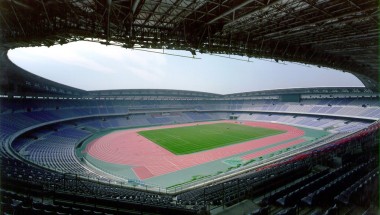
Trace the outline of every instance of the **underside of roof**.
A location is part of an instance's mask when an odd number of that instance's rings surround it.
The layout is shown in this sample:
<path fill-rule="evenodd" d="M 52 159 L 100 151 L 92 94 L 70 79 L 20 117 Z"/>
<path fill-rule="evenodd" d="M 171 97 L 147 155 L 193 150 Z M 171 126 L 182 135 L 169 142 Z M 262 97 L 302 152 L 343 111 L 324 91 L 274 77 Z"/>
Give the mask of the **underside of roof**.
<path fill-rule="evenodd" d="M 77 0 L 0 0 L 0 48 L 5 49 L 19 47 L 61 44 L 79 40 L 100 39 L 99 42 L 107 44 L 116 43 L 126 48 L 134 47 L 185 50 L 189 51 L 194 55 L 198 52 L 202 53 L 225 54 L 244 56 L 248 58 L 262 58 L 303 63 L 332 68 L 353 73 L 369 88 L 378 91 L 378 57 L 379 23 L 378 19 L 379 9 L 377 0 L 219 0 Z"/>

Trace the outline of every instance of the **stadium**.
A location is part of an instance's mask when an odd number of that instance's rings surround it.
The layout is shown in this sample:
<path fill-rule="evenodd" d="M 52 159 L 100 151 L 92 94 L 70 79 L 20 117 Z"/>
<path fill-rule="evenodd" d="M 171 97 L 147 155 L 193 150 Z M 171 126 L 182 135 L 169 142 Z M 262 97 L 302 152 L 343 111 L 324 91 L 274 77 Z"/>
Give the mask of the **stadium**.
<path fill-rule="evenodd" d="M 34 1 L 0 1 L 0 75 L 1 79 L 0 98 L 1 214 L 253 214 L 257 215 L 276 214 L 282 215 L 315 214 L 379 214 L 379 209 L 379 150 L 380 107 L 378 81 L 378 2 L 373 0 L 281 1 L 146 1 L 142 0 Z M 157 49 L 187 50 L 194 59 L 197 53 L 207 53 L 269 59 L 327 67 L 351 73 L 362 82 L 363 87 L 315 87 L 280 89 L 224 94 L 186 90 L 152 89 L 84 90 L 53 81 L 29 72 L 12 62 L 8 56 L 10 50 L 21 47 L 62 45 L 70 42 L 89 41 L 131 49 Z"/>

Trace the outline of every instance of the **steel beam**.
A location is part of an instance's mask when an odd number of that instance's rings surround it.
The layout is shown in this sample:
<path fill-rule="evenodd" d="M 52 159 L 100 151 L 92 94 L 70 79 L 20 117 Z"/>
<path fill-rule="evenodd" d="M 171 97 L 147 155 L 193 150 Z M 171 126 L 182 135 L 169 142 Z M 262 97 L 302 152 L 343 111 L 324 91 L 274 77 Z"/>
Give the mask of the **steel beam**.
<path fill-rule="evenodd" d="M 139 4 L 140 4 L 141 0 L 135 0 L 133 1 L 132 10 L 132 14 L 134 15 Z"/>
<path fill-rule="evenodd" d="M 256 0 L 248 0 L 232 8 L 225 12 L 214 18 L 208 22 L 207 23 L 207 24 L 211 24 L 220 19 L 241 8 L 253 2 L 258 1 Z"/>

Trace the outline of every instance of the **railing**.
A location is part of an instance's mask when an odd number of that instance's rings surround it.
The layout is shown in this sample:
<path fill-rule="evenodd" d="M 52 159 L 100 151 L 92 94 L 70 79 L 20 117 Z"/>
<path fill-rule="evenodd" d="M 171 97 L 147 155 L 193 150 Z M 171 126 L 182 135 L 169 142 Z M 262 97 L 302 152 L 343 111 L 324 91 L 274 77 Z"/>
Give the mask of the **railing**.
<path fill-rule="evenodd" d="M 352 133 L 348 133 L 341 136 L 338 134 L 331 135 L 302 147 L 282 153 L 266 159 L 244 166 L 238 168 L 218 175 L 207 177 L 172 187 L 160 187 L 160 186 L 143 182 L 136 183 L 136 181 L 130 180 L 109 180 L 107 184 L 114 184 L 120 186 L 129 187 L 141 190 L 147 190 L 160 193 L 177 194 L 175 193 L 183 192 L 188 190 L 205 186 L 236 176 L 246 173 L 254 171 L 259 168 L 272 164 L 283 161 L 296 155 L 307 152 L 341 139 L 353 137 L 358 134 L 373 127 L 379 130 L 380 119 L 368 126 L 368 127 Z M 7 143 L 5 149 L 9 153 L 24 161 L 29 162 L 16 154 L 18 153 L 13 151 L 9 144 L 18 136 L 25 132 L 42 125 L 41 124 L 18 131 L 6 140 Z M 90 179 L 95 181 L 99 181 L 99 178 L 93 178 L 82 176 L 78 177 L 85 179 Z M 72 119 L 66 119 L 47 123 L 42 123 L 43 125 L 70 120 Z M 87 116 L 85 117 L 74 117 L 73 119 L 86 118 L 94 116 Z M 42 168 L 58 171 L 54 169 L 44 167 Z M 99 116 L 101 115 L 94 115 Z"/>
<path fill-rule="evenodd" d="M 207 177 L 172 187 L 166 187 L 164 188 L 157 185 L 152 184 L 148 184 L 144 182 L 140 184 L 135 186 L 131 186 L 124 182 L 120 182 L 115 181 L 111 182 L 112 184 L 119 185 L 127 187 L 131 187 L 135 189 L 143 190 L 147 190 L 159 193 L 171 194 L 175 194 L 198 188 L 217 183 L 224 180 L 247 173 L 252 172 L 263 167 L 273 164 L 280 163 L 300 154 L 309 152 L 327 145 L 345 138 L 353 138 L 359 136 L 360 133 L 373 127 L 377 127 L 379 130 L 380 122 L 379 120 L 371 124 L 368 128 L 362 129 L 353 133 L 338 133 L 327 136 L 302 147 L 287 151 L 278 155 L 276 155 L 267 159 L 256 162 L 249 165 L 238 168 L 219 175 Z"/>
<path fill-rule="evenodd" d="M 203 178 L 199 180 L 190 182 L 187 184 L 183 184 L 176 187 L 170 188 L 166 188 L 166 193 L 175 193 L 182 192 L 196 188 L 205 186 L 236 176 L 253 171 L 256 169 L 288 159 L 296 155 L 311 151 L 326 145 L 345 138 L 353 138 L 360 135 L 360 133 L 373 127 L 378 127 L 376 128 L 378 131 L 380 124 L 380 119 L 367 127 L 353 133 L 342 134 L 342 133 L 333 134 L 326 137 L 317 141 L 311 143 L 303 147 L 288 151 L 279 155 L 271 157 L 271 158 L 254 163 L 251 165 L 244 166 L 230 171 L 220 175 L 209 177 Z"/>

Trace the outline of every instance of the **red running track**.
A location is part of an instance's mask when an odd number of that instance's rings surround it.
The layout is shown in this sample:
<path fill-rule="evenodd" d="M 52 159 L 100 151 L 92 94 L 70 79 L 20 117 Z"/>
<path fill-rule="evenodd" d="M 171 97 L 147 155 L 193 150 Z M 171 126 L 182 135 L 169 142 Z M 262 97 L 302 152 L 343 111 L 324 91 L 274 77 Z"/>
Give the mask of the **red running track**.
<path fill-rule="evenodd" d="M 262 122 L 244 122 L 243 124 L 250 126 L 261 127 L 286 131 L 285 133 L 245 142 L 214 149 L 186 155 L 176 155 L 172 153 L 140 135 L 136 132 L 143 130 L 189 126 L 199 124 L 203 124 L 220 123 L 220 121 L 216 122 L 193 123 L 177 125 L 173 125 L 145 128 L 126 130 L 114 132 L 99 138 L 88 144 L 84 152 L 99 160 L 110 163 L 126 165 L 131 166 L 136 175 L 141 179 L 145 179 L 166 174 L 187 168 L 213 161 L 234 155 L 247 151 L 256 149 L 284 141 L 303 136 L 304 131 L 295 127 L 287 125 Z M 276 151 L 285 148 L 289 147 L 289 143 L 272 147 L 263 151 L 266 155 L 268 150 L 272 149 Z M 262 156 L 262 153 L 256 154 L 255 153 L 248 157 Z M 231 121 L 223 121 L 226 122 L 235 123 Z"/>

